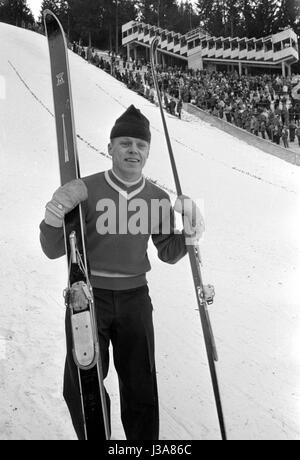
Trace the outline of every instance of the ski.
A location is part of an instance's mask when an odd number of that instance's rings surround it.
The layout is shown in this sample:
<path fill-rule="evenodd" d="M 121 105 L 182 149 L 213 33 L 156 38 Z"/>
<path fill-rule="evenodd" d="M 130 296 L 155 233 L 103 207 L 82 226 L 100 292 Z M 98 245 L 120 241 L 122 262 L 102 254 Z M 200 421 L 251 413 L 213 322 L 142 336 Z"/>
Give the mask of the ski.
<path fill-rule="evenodd" d="M 104 385 L 93 296 L 93 292 L 89 279 L 89 269 L 85 245 L 84 226 L 81 205 L 79 205 L 65 217 L 64 226 L 65 245 L 68 264 L 68 286 L 64 292 L 65 302 L 68 311 L 69 325 L 72 332 L 73 358 L 78 370 L 78 377 L 81 401 L 82 418 L 85 440 L 91 440 L 103 437 L 110 440 L 110 430 Z M 68 50 L 65 36 L 62 26 L 56 16 L 49 10 L 45 10 L 43 14 L 46 33 L 49 47 L 54 105 L 60 174 L 61 185 L 80 177 L 79 163 L 77 149 L 68 58 Z"/>
<path fill-rule="evenodd" d="M 214 394 L 220 429 L 222 440 L 227 440 L 224 418 L 218 381 L 215 363 L 218 359 L 216 347 L 207 306 L 213 303 L 214 293 L 214 288 L 210 285 L 205 286 L 203 282 L 201 270 L 201 260 L 199 247 L 195 245 L 187 244 L 187 249 L 189 257 L 192 273 L 198 306 L 202 327 L 206 350 Z M 168 150 L 177 193 L 178 197 L 182 195 L 182 190 L 175 160 L 168 130 L 164 113 L 160 90 L 159 88 L 156 70 L 156 56 L 161 38 L 155 37 L 152 41 L 150 47 L 150 52 L 151 68 L 156 91 Z"/>

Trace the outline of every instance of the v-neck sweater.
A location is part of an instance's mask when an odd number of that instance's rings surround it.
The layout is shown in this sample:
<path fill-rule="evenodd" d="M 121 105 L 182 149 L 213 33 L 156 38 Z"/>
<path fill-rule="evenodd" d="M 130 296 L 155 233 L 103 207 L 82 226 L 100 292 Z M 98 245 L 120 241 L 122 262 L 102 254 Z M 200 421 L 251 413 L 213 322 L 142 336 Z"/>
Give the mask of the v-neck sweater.
<path fill-rule="evenodd" d="M 146 274 L 151 268 L 147 252 L 150 236 L 157 249 L 159 258 L 165 262 L 174 264 L 186 254 L 186 248 L 184 234 L 175 230 L 175 217 L 169 196 L 165 191 L 142 176 L 140 180 L 129 186 L 118 179 L 116 175 L 111 171 L 102 172 L 83 178 L 88 190 L 88 199 L 82 203 L 83 218 L 85 223 L 86 243 L 87 252 L 91 273 L 91 283 L 93 287 L 114 290 L 125 290 L 139 287 L 147 283 Z M 63 229 L 51 227 L 43 221 L 40 226 L 40 238 L 42 247 L 46 255 L 53 260 L 65 254 L 65 249 Z M 164 205 L 159 213 L 153 211 L 153 200 Z M 138 221 L 142 215 L 143 222 Z"/>

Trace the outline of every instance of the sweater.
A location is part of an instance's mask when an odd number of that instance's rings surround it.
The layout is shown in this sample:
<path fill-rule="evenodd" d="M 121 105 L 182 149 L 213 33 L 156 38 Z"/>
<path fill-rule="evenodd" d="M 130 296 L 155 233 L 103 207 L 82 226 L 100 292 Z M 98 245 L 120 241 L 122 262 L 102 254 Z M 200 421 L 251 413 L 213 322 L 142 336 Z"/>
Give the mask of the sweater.
<path fill-rule="evenodd" d="M 147 283 L 146 274 L 151 268 L 147 253 L 148 244 L 150 236 L 157 249 L 158 257 L 164 262 L 174 264 L 187 253 L 184 234 L 175 230 L 175 217 L 169 196 L 166 192 L 143 177 L 137 182 L 132 184 L 123 182 L 110 170 L 83 178 L 88 190 L 88 199 L 82 203 L 82 210 L 87 242 L 86 246 L 91 274 L 90 280 L 93 287 L 114 290 L 125 290 L 139 287 Z M 55 228 L 48 225 L 43 220 L 40 226 L 40 240 L 43 251 L 51 259 L 59 258 L 65 254 L 64 232 L 62 228 Z"/>

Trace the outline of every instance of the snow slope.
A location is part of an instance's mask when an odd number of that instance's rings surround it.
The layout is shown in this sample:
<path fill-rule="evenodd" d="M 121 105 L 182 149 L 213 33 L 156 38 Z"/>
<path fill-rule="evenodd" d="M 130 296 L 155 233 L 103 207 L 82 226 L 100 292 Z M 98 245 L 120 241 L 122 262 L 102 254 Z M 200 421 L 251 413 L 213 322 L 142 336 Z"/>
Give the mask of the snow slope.
<path fill-rule="evenodd" d="M 186 116 L 183 122 L 169 116 L 167 120 L 184 192 L 196 199 L 204 199 L 207 231 L 202 244 L 204 281 L 215 284 L 217 296 L 210 312 L 220 358 L 217 365 L 229 439 L 254 439 L 295 440 L 300 438 L 300 361 L 299 262 L 300 169 L 262 152 L 198 120 Z M 0 220 L 0 309 L 0 439 L 76 439 L 62 397 L 62 378 L 65 352 L 63 291 L 66 281 L 66 260 L 48 261 L 42 253 L 39 244 L 39 224 L 43 217 L 44 206 L 59 183 L 55 130 L 47 44 L 43 36 L 0 23 Z M 150 290 L 155 310 L 156 348 L 160 402 L 162 439 L 219 439 L 219 431 L 198 312 L 187 258 L 173 267 L 159 262 L 151 245 L 149 251 L 153 269 L 149 277 Z M 70 63 L 79 151 L 83 175 L 110 168 L 110 162 L 105 154 L 112 123 L 132 102 L 151 120 L 153 143 L 145 174 L 167 188 L 175 199 L 174 186 L 158 109 L 103 72 L 70 53 Z M 117 380 L 112 369 L 108 383 L 113 402 L 113 435 L 117 440 L 124 437 L 119 418 Z"/>

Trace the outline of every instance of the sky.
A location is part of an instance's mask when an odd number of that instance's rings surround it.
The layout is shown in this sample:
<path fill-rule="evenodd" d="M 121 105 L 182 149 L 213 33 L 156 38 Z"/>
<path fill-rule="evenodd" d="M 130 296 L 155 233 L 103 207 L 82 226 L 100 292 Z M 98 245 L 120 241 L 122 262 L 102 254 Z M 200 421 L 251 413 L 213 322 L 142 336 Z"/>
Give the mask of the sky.
<path fill-rule="evenodd" d="M 32 12 L 35 18 L 36 19 L 37 19 L 40 13 L 41 3 L 42 5 L 42 0 L 27 0 L 27 3 L 31 9 Z M 191 0 L 193 4 L 196 0 Z"/>
<path fill-rule="evenodd" d="M 31 10 L 35 18 L 36 19 L 37 19 L 39 15 L 42 2 L 42 0 L 27 0 L 27 3 Z"/>
<path fill-rule="evenodd" d="M 300 311 L 299 306 L 300 250 L 299 233 L 300 211 L 300 168 L 270 155 L 184 112 L 182 120 L 165 113 L 183 191 L 193 199 L 204 199 L 206 231 L 201 247 L 204 280 L 216 287 L 215 303 L 209 310 L 219 355 L 217 368 L 229 440 L 300 440 Z M 0 67 L 4 87 L 0 104 L 0 198 L 0 223 L 1 256 L 0 261 L 0 440 L 72 440 L 74 435 L 61 392 L 65 350 L 63 292 L 68 277 L 65 258 L 50 262 L 42 253 L 39 241 L 39 225 L 44 215 L 44 207 L 59 184 L 56 140 L 48 46 L 44 36 L 0 23 Z M 187 257 L 174 266 L 157 260 L 157 251 L 150 239 L 149 256 L 153 269 L 149 274 L 149 287 L 154 307 L 156 363 L 159 385 L 162 440 L 219 439 L 217 417 L 190 267 Z M 164 186 L 175 200 L 174 182 L 158 107 L 71 52 L 70 59 L 75 117 L 82 174 L 86 176 L 112 167 L 106 149 L 113 121 L 132 103 L 150 120 L 152 130 L 151 153 L 144 173 L 157 184 Z M 112 425 L 114 440 L 122 439 L 119 411 L 118 381 L 116 373 L 107 385 L 112 399 Z"/>

